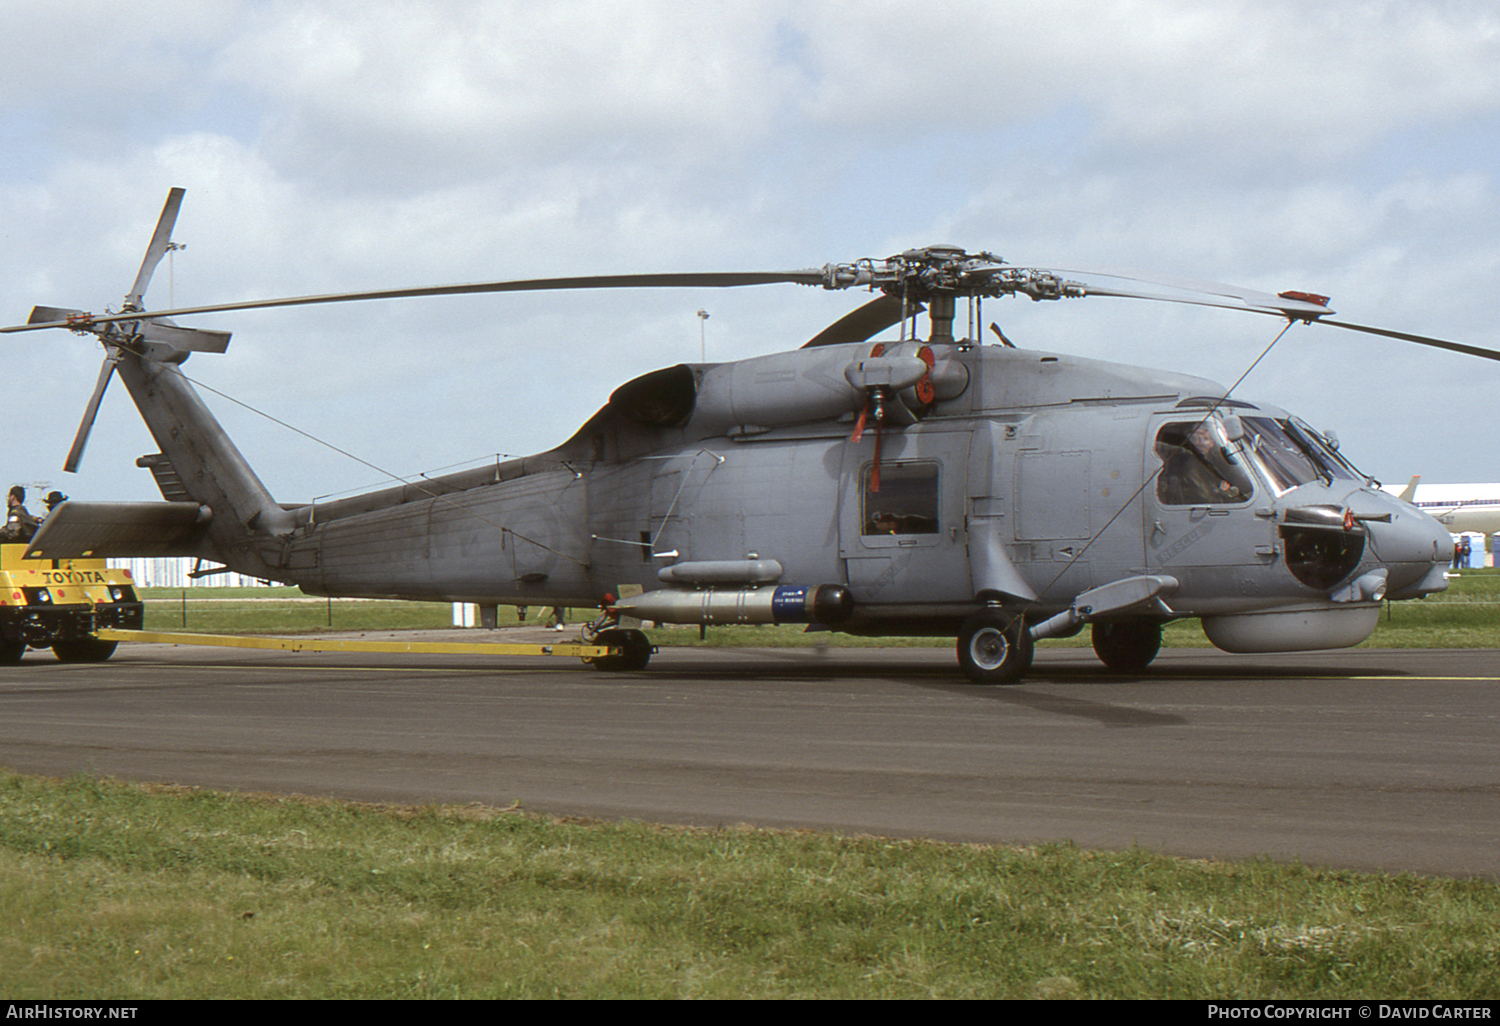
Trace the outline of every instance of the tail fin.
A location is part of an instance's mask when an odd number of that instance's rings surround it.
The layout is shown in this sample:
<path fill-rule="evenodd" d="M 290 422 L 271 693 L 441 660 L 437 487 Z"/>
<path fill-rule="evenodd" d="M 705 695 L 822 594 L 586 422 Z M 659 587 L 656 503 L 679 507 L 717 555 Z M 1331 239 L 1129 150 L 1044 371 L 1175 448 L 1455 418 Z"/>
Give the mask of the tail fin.
<path fill-rule="evenodd" d="M 60 549 L 136 547 L 155 544 L 217 560 L 238 571 L 275 579 L 285 541 L 295 526 L 295 516 L 278 505 L 178 368 L 193 352 L 225 352 L 230 336 L 227 332 L 179 327 L 166 317 L 143 316 L 144 294 L 158 262 L 175 246 L 169 241 L 184 190 L 172 189 L 121 314 L 100 318 L 69 308 L 37 307 L 27 327 L 59 326 L 96 335 L 106 349 L 106 359 L 65 468 L 75 471 L 106 387 L 114 374 L 120 376 L 161 451 L 142 460 L 153 472 L 167 502 L 150 509 L 135 508 L 138 504 L 76 504 L 67 517 L 58 517 L 49 544 Z M 161 532 L 163 538 L 153 543 L 151 531 Z"/>
<path fill-rule="evenodd" d="M 1420 480 L 1420 475 L 1413 475 L 1405 489 L 1397 496 L 1402 500 L 1415 503 L 1415 496 L 1418 484 Z"/>
<path fill-rule="evenodd" d="M 209 511 L 202 555 L 215 559 L 240 572 L 274 579 L 283 542 L 295 526 L 295 517 L 276 502 L 178 367 L 129 352 L 122 352 L 116 369 L 161 450 L 159 454 L 142 458 L 160 484 L 165 478 L 164 498 L 193 501 Z"/>

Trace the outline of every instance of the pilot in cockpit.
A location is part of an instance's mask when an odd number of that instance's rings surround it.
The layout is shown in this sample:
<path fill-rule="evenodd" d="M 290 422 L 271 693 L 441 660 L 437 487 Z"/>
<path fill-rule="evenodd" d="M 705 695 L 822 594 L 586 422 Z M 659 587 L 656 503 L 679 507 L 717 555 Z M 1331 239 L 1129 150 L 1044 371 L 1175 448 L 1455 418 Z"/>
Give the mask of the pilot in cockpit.
<path fill-rule="evenodd" d="M 1157 452 L 1164 464 L 1157 483 L 1158 497 L 1162 503 L 1172 505 L 1225 504 L 1242 502 L 1249 498 L 1252 490 L 1249 479 L 1242 469 L 1231 464 L 1218 444 L 1207 420 L 1193 425 L 1169 425 L 1158 435 Z"/>

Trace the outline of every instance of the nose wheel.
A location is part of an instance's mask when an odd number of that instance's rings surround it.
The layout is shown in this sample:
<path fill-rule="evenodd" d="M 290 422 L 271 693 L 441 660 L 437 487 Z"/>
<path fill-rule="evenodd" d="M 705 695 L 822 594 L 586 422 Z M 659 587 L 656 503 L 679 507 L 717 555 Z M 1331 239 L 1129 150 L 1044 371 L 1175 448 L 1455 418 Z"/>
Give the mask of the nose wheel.
<path fill-rule="evenodd" d="M 1121 672 L 1137 672 L 1146 668 L 1158 654 L 1162 644 L 1163 627 L 1160 621 L 1125 621 L 1113 622 L 1099 621 L 1092 625 L 1092 645 L 1099 658 L 1109 669 Z"/>
<path fill-rule="evenodd" d="M 987 609 L 969 616 L 961 626 L 957 641 L 957 654 L 961 669 L 973 684 L 998 685 L 1015 683 L 1030 668 L 1034 653 L 1033 640 L 1020 615 L 1007 613 L 997 609 Z"/>

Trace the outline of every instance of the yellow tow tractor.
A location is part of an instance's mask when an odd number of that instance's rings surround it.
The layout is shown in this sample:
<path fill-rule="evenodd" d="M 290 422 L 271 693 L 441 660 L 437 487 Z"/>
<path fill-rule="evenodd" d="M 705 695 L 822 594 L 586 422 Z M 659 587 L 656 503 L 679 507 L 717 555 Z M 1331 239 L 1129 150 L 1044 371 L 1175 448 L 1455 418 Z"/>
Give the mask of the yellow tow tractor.
<path fill-rule="evenodd" d="M 103 558 L 51 559 L 24 559 L 27 543 L 0 543 L 0 665 L 18 664 L 27 649 L 51 648 L 58 659 L 64 662 L 101 662 L 112 656 L 118 643 L 100 639 L 95 632 L 104 629 L 140 630 L 143 626 L 143 608 L 128 570 L 108 568 Z"/>

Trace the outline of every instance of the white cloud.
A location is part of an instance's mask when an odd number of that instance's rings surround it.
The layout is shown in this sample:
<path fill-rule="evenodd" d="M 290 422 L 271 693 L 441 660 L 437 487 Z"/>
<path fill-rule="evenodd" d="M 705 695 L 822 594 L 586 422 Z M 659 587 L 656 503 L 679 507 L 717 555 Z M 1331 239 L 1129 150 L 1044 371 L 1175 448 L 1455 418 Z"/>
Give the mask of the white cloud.
<path fill-rule="evenodd" d="M 286 158 L 355 189 L 396 183 L 409 190 L 424 180 L 446 182 L 476 162 L 493 172 L 512 173 L 544 164 L 568 166 L 621 160 L 681 160 L 701 166 L 764 138 L 788 85 L 774 62 L 773 26 L 758 5 L 711 7 L 595 3 L 402 3 L 272 4 L 262 8 L 215 62 L 215 77 L 268 98 L 267 142 Z M 368 164 L 371 153 L 381 154 L 377 167 Z"/>
<path fill-rule="evenodd" d="M 1500 261 L 1494 146 L 1500 103 L 1497 16 L 1482 3 L 1115 2 L 862 3 L 192 3 L 10 5 L 13 58 L 0 79 L 0 320 L 21 321 L 33 302 L 94 307 L 116 302 L 131 278 L 169 185 L 189 188 L 176 236 L 189 247 L 159 272 L 150 297 L 200 301 L 536 275 L 807 266 L 948 241 L 1030 263 L 1136 267 L 1263 288 L 1326 291 L 1348 318 L 1500 347 L 1489 305 Z M 801 288 L 380 302 L 203 319 L 237 333 L 226 358 L 193 357 L 190 372 L 278 416 L 411 468 L 461 452 L 545 447 L 563 438 L 626 377 L 697 354 L 697 307 L 710 308 L 710 359 L 792 347 L 859 301 Z M 1347 450 L 1446 477 L 1479 475 L 1435 432 L 1393 429 L 1396 408 L 1411 424 L 1442 424 L 1458 405 L 1478 436 L 1494 436 L 1500 416 L 1482 397 L 1500 369 L 1398 345 L 1299 328 L 1244 387 L 1339 429 Z M 1020 341 L 1233 380 L 1276 330 L 1273 321 L 1102 299 L 1070 307 L 1011 302 L 993 308 Z M 368 480 L 368 470 L 307 454 L 226 412 L 275 491 L 295 497 Z M 111 396 L 81 486 L 121 497 L 150 497 L 151 484 L 129 461 L 151 446 L 120 396 Z M 46 381 L 61 411 L 83 406 L 98 350 L 67 336 L 5 345 L 0 367 Z M 73 433 L 70 413 L 28 439 L 27 459 L 55 466 Z M 59 60 L 60 40 L 100 60 Z"/>

